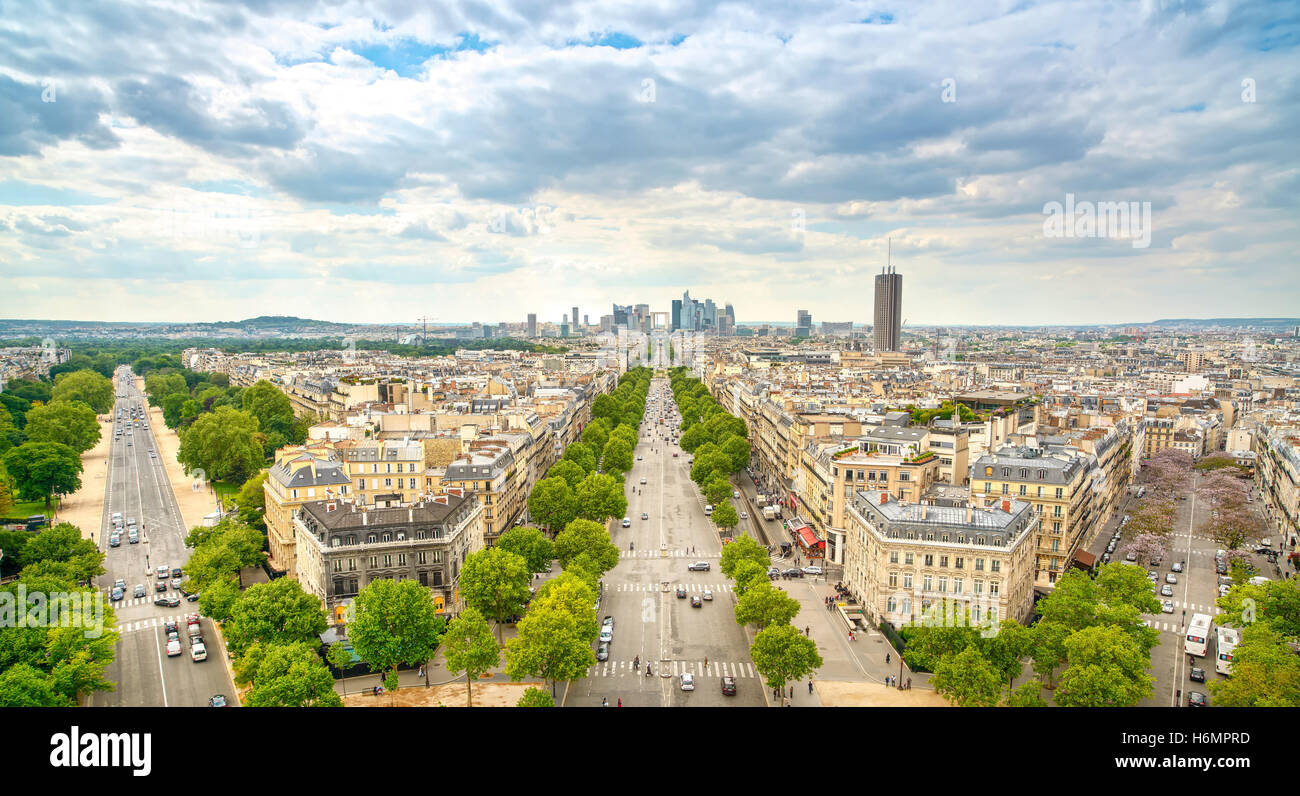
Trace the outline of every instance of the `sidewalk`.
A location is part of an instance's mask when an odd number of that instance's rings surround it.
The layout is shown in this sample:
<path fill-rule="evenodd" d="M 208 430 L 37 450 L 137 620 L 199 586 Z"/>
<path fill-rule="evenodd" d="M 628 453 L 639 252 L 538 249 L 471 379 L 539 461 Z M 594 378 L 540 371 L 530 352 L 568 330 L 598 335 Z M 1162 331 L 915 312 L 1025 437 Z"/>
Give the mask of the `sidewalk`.
<path fill-rule="evenodd" d="M 112 414 L 97 416 L 100 429 L 100 439 L 94 447 L 82 454 L 81 459 L 83 470 L 80 476 L 81 488 L 57 502 L 54 523 L 68 522 L 78 527 L 83 538 L 99 541 L 99 532 L 104 525 L 103 509 L 107 491 L 108 458 L 114 433 Z"/>

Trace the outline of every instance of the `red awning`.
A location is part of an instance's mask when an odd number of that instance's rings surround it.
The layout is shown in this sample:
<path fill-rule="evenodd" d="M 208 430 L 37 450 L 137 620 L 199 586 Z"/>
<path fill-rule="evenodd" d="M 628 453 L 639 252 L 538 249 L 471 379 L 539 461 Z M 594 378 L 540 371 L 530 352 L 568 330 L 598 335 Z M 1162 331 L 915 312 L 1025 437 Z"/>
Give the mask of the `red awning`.
<path fill-rule="evenodd" d="M 819 544 L 819 541 L 807 525 L 803 525 L 795 529 L 802 543 L 806 547 L 813 547 Z"/>

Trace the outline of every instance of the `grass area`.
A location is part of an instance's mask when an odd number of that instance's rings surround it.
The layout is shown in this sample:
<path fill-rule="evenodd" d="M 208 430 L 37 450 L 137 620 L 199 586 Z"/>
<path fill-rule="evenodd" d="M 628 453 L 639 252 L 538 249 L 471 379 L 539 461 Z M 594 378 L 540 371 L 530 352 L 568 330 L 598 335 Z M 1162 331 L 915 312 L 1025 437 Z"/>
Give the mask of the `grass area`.
<path fill-rule="evenodd" d="M 52 516 L 53 510 L 47 512 L 45 507 L 44 500 L 36 500 L 32 501 L 15 501 L 13 508 L 6 512 L 6 516 L 17 518 L 42 514 L 46 516 Z M 53 508 L 57 508 L 59 504 L 59 500 L 56 496 L 52 505 Z"/>
<path fill-rule="evenodd" d="M 219 498 L 221 499 L 223 507 L 228 508 L 240 489 L 240 486 L 220 481 L 212 481 L 212 485 Z"/>

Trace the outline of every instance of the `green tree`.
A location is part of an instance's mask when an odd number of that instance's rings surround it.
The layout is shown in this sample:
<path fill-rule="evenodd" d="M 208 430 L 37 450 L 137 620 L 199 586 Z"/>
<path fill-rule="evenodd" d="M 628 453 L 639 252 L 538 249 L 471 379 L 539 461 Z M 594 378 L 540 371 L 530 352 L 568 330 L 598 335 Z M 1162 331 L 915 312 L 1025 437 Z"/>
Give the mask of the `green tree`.
<path fill-rule="evenodd" d="M 270 582 L 251 586 L 234 603 L 230 617 L 223 630 L 228 648 L 237 657 L 254 642 L 263 641 L 275 646 L 285 646 L 299 641 L 308 642 L 316 640 L 328 627 L 325 612 L 318 598 L 305 592 L 296 580 L 281 578 Z"/>
<path fill-rule="evenodd" d="M 523 613 L 524 605 L 530 598 L 529 585 L 532 575 L 526 560 L 515 553 L 495 547 L 474 552 L 467 557 L 462 567 L 459 582 L 460 593 L 466 605 L 479 611 L 481 615 L 497 621 L 498 644 L 501 640 L 501 624 L 513 617 Z"/>
<path fill-rule="evenodd" d="M 983 640 L 983 656 L 1006 681 L 1009 692 L 1023 670 L 1023 659 L 1031 653 L 1033 646 L 1032 631 L 1014 620 L 1006 619 L 999 624 L 997 634 Z"/>
<path fill-rule="evenodd" d="M 235 602 L 240 594 L 237 579 L 233 576 L 227 576 L 223 579 L 210 581 L 200 592 L 199 606 L 202 614 L 218 622 L 229 620 Z M 192 556 L 186 569 L 192 569 L 194 561 Z M 196 588 L 192 583 L 187 587 L 192 590 Z"/>
<path fill-rule="evenodd" d="M 733 579 L 735 583 L 735 590 L 738 598 L 753 588 L 771 583 L 766 567 L 749 560 L 745 560 L 737 564 L 734 570 Z"/>
<path fill-rule="evenodd" d="M 549 529 L 563 528 L 577 516 L 577 500 L 565 478 L 557 476 L 541 480 L 535 484 L 528 501 L 529 512 L 534 521 Z"/>
<path fill-rule="evenodd" d="M 1287 639 L 1269 624 L 1262 622 L 1242 630 L 1241 641 L 1233 652 L 1231 678 L 1212 680 L 1207 687 L 1219 707 L 1300 707 L 1300 657 L 1288 646 Z"/>
<path fill-rule="evenodd" d="M 562 478 L 573 491 L 587 475 L 580 465 L 570 460 L 562 460 L 552 465 L 546 474 L 546 478 Z"/>
<path fill-rule="evenodd" d="M 736 566 L 742 562 L 749 561 L 758 565 L 765 570 L 769 565 L 770 558 L 767 550 L 751 537 L 743 536 L 722 548 L 719 567 L 724 576 L 735 578 Z"/>
<path fill-rule="evenodd" d="M 270 430 L 273 420 L 286 415 L 291 424 L 293 417 L 293 409 L 289 398 L 274 385 L 265 380 L 260 380 L 242 393 L 242 409 L 257 419 L 261 430 Z"/>
<path fill-rule="evenodd" d="M 39 670 L 27 664 L 18 664 L 0 672 L 0 707 L 74 707 L 73 701 L 58 692 L 53 686 L 49 677 Z"/>
<path fill-rule="evenodd" d="M 1048 703 L 1041 697 L 1042 683 L 1038 678 L 1033 678 L 1012 691 L 1005 704 L 1009 707 L 1047 707 Z"/>
<path fill-rule="evenodd" d="M 623 440 L 618 438 L 613 438 L 608 441 L 603 451 L 601 459 L 601 468 L 605 473 L 616 472 L 628 472 L 633 466 L 633 447 Z"/>
<path fill-rule="evenodd" d="M 1139 642 L 1119 627 L 1103 625 L 1085 628 L 1070 635 L 1064 642 L 1068 664 L 1054 697 L 1058 706 L 1099 707 L 1103 706 L 1130 707 L 1152 694 L 1154 679 L 1146 673 L 1150 660 Z"/>
<path fill-rule="evenodd" d="M 1032 646 L 1031 651 L 1033 670 L 1046 684 L 1048 688 L 1052 687 L 1054 671 L 1067 660 L 1065 642 L 1072 632 L 1070 628 L 1057 621 L 1040 620 L 1032 628 Z"/>
<path fill-rule="evenodd" d="M 777 624 L 788 624 L 800 610 L 800 603 L 769 582 L 764 582 L 750 587 L 739 597 L 734 611 L 737 625 L 753 624 L 760 629 Z"/>
<path fill-rule="evenodd" d="M 342 707 L 342 700 L 334 689 L 334 679 L 311 644 L 301 642 L 283 646 L 269 646 L 256 671 L 255 683 L 243 700 L 247 707 Z"/>
<path fill-rule="evenodd" d="M 382 579 L 371 582 L 361 589 L 353 602 L 354 614 L 347 629 L 355 653 L 376 670 L 389 670 L 396 676 L 398 666 L 424 664 L 433 658 L 444 628 L 444 620 L 436 613 L 430 590 L 414 581 L 396 581 Z"/>
<path fill-rule="evenodd" d="M 80 458 L 75 450 L 61 443 L 38 442 L 27 442 L 5 454 L 3 461 L 6 470 L 24 499 L 44 499 L 46 510 L 51 507 L 53 496 L 71 494 L 81 487 L 80 474 L 83 468 Z"/>
<path fill-rule="evenodd" d="M 1244 584 L 1233 587 L 1226 596 L 1219 598 L 1215 604 L 1225 611 L 1216 621 L 1233 627 L 1242 628 L 1255 624 L 1266 624 L 1279 634 L 1290 639 L 1300 638 L 1300 578 L 1292 578 L 1260 584 Z"/>
<path fill-rule="evenodd" d="M 448 670 L 453 673 L 465 673 L 467 689 L 467 707 L 472 707 L 472 683 L 482 674 L 499 665 L 500 661 L 500 649 L 483 615 L 473 608 L 468 608 L 450 623 L 443 639 Z"/>
<path fill-rule="evenodd" d="M 1002 691 L 1000 674 L 979 651 L 975 646 L 971 646 L 958 653 L 946 655 L 940 659 L 931 679 L 934 689 L 951 704 L 963 707 L 991 707 L 997 705 Z"/>
<path fill-rule="evenodd" d="M 960 619 L 954 622 L 936 621 L 930 617 L 923 617 L 923 624 L 906 626 L 907 644 L 902 656 L 912 670 L 934 671 L 942 659 L 959 654 L 970 647 L 980 645 L 979 630 L 969 622 L 968 613 L 963 610 Z"/>
<path fill-rule="evenodd" d="M 768 687 L 783 691 L 787 682 L 810 676 L 824 663 L 817 651 L 815 642 L 806 637 L 795 628 L 787 624 L 771 624 L 758 633 L 751 645 L 750 654 L 755 667 L 763 677 Z"/>
<path fill-rule="evenodd" d="M 52 401 L 81 401 L 87 404 L 99 415 L 111 411 L 115 398 L 115 390 L 111 381 L 93 370 L 86 369 L 66 374 L 61 374 L 56 378 L 51 395 Z"/>
<path fill-rule="evenodd" d="M 530 572 L 540 573 L 549 571 L 555 558 L 554 543 L 546 535 L 536 528 L 529 526 L 516 526 L 506 531 L 499 537 L 495 546 L 503 550 L 517 554 L 524 559 Z"/>
<path fill-rule="evenodd" d="M 731 494 L 733 490 L 731 484 L 724 478 L 719 476 L 712 479 L 706 483 L 702 490 L 708 502 L 716 506 L 723 504 Z"/>
<path fill-rule="evenodd" d="M 239 571 L 246 567 L 259 566 L 266 560 L 266 554 L 263 550 L 265 535 L 232 516 L 226 516 L 214 527 L 195 526 L 186 537 L 186 545 L 194 549 L 186 565 L 188 590 L 203 592 L 201 603 L 208 590 L 217 584 L 232 581 L 238 584 Z M 206 614 L 215 618 L 221 618 L 219 614 L 205 609 Z"/>
<path fill-rule="evenodd" d="M 616 566 L 619 559 L 619 550 L 612 542 L 606 528 L 598 522 L 584 519 L 575 519 L 566 526 L 564 530 L 555 538 L 555 554 L 562 567 L 567 569 L 577 556 L 584 554 L 599 570 L 592 573 L 598 577 Z"/>
<path fill-rule="evenodd" d="M 711 518 L 713 523 L 717 526 L 729 532 L 737 526 L 739 522 L 738 514 L 732 505 L 725 502 L 715 507 Z"/>
<path fill-rule="evenodd" d="M 621 481 L 610 474 L 591 473 L 579 485 L 575 491 L 578 517 L 598 522 L 602 522 L 611 517 L 623 517 L 628 505 Z"/>
<path fill-rule="evenodd" d="M 533 687 L 528 687 L 523 693 L 516 706 L 519 707 L 555 707 L 555 703 L 549 692 Z"/>
<path fill-rule="evenodd" d="M 590 448 L 582 443 L 579 442 L 570 444 L 563 455 L 563 460 L 573 462 L 582 468 L 585 473 L 592 473 L 596 468 L 596 455 Z"/>
<path fill-rule="evenodd" d="M 262 446 L 258 439 L 258 422 L 251 414 L 227 407 L 220 407 L 215 411 L 198 417 L 190 427 L 181 433 L 177 458 L 189 474 L 200 469 L 206 473 L 208 479 L 241 483 L 260 468 L 264 459 Z"/>
<path fill-rule="evenodd" d="M 89 555 L 102 555 L 94 542 L 83 538 L 80 529 L 70 523 L 60 522 L 42 533 L 33 535 L 18 554 L 21 564 L 27 565 L 42 561 L 66 562 L 78 556 Z"/>
<path fill-rule="evenodd" d="M 80 453 L 90 450 L 99 442 L 101 435 L 100 427 L 94 411 L 89 405 L 80 401 L 56 401 L 49 404 L 33 407 L 27 414 L 26 434 L 31 442 L 61 443 Z"/>
<path fill-rule="evenodd" d="M 182 418 L 182 408 L 189 399 L 186 393 L 173 393 L 167 395 L 162 399 L 161 406 L 165 425 L 170 428 L 175 429 L 179 428 Z"/>
<path fill-rule="evenodd" d="M 266 529 L 265 520 L 265 491 L 264 487 L 269 471 L 263 470 L 245 482 L 241 487 L 236 496 L 235 501 L 238 506 L 240 520 L 251 527 L 255 528 L 264 533 Z"/>
<path fill-rule="evenodd" d="M 557 604 L 533 607 L 519 623 L 517 637 L 505 644 L 506 673 L 513 682 L 529 676 L 541 676 L 549 683 L 571 680 L 583 676 L 596 661 L 590 640 L 583 635 L 584 620 Z"/>
<path fill-rule="evenodd" d="M 340 673 L 340 676 L 354 665 L 353 654 L 352 650 L 342 641 L 335 641 L 327 647 L 326 661 Z"/>
<path fill-rule="evenodd" d="M 731 459 L 731 472 L 738 472 L 749 465 L 751 450 L 750 442 L 741 436 L 733 435 L 725 440 L 721 446 L 722 451 Z"/>
<path fill-rule="evenodd" d="M 581 441 L 593 450 L 604 450 L 606 444 L 609 440 L 609 432 L 603 423 L 598 421 L 590 424 L 585 428 L 581 436 Z"/>

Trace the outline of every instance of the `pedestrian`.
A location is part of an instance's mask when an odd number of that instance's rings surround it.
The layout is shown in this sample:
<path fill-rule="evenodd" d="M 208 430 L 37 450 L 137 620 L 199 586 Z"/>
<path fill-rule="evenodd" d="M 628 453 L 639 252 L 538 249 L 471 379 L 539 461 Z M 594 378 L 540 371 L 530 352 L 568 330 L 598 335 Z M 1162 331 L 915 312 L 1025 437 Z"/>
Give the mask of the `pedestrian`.
<path fill-rule="evenodd" d="M 794 693 L 794 689 L 793 685 L 790 689 L 790 698 L 793 699 Z"/>
<path fill-rule="evenodd" d="M 808 684 L 808 689 L 810 696 L 813 692 L 813 686 L 811 680 L 810 680 Z"/>
<path fill-rule="evenodd" d="M 607 698 L 602 697 L 602 707 L 608 707 L 608 705 Z"/>
<path fill-rule="evenodd" d="M 809 626 L 805 628 L 805 633 L 806 637 L 810 636 L 810 626 Z"/>
<path fill-rule="evenodd" d="M 890 653 L 886 653 L 886 663 L 889 664 L 891 660 L 891 658 Z"/>
<path fill-rule="evenodd" d="M 909 676 L 906 681 L 906 688 L 910 690 L 911 684 L 911 679 Z"/>
<path fill-rule="evenodd" d="M 704 666 L 707 670 L 708 664 L 708 658 L 709 657 L 705 656 L 704 661 Z"/>
<path fill-rule="evenodd" d="M 622 702 L 620 697 L 617 702 L 617 707 L 621 708 L 622 706 Z"/>

